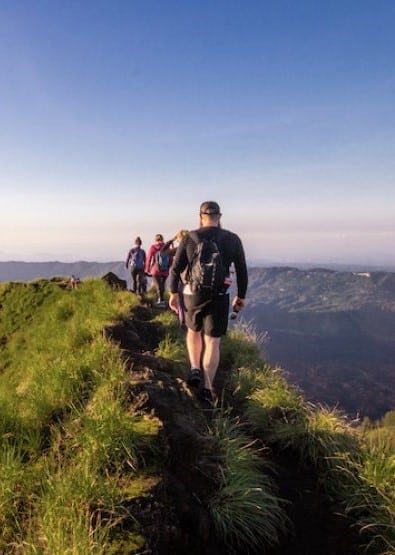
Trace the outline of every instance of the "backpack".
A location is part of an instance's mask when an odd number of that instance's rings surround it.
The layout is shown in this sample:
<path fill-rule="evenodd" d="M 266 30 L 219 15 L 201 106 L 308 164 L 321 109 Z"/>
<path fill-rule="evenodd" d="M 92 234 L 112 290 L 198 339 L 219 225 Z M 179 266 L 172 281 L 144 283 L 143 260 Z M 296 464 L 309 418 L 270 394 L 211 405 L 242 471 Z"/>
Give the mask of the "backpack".
<path fill-rule="evenodd" d="M 157 250 L 155 254 L 155 262 L 159 271 L 168 271 L 170 267 L 170 257 L 167 255 L 162 254 L 160 250 Z"/>
<path fill-rule="evenodd" d="M 187 280 L 193 293 L 199 292 L 207 294 L 207 296 L 215 296 L 216 294 L 225 292 L 227 288 L 225 281 L 227 277 L 227 272 L 225 267 L 216 241 L 207 238 L 201 239 L 193 231 L 190 235 L 197 244 L 191 261 L 189 265 Z"/>
<path fill-rule="evenodd" d="M 133 269 L 140 270 L 144 269 L 145 261 L 144 251 L 142 249 L 138 248 L 132 253 L 132 255 L 130 261 L 130 267 Z"/>

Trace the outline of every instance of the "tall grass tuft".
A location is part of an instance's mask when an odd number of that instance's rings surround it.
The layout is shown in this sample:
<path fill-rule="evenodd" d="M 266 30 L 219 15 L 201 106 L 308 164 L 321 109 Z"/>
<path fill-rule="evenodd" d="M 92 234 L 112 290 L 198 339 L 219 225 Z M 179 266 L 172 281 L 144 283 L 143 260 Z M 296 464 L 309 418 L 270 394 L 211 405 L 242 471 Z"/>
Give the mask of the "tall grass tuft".
<path fill-rule="evenodd" d="M 339 477 L 339 482 L 342 483 L 341 498 L 345 514 L 353 519 L 362 536 L 365 540 L 365 550 L 376 555 L 392 555 L 395 551 L 395 456 L 389 455 L 379 447 L 374 447 L 362 451 L 358 459 L 352 457 L 348 454 L 339 459 L 337 470 Z"/>
<path fill-rule="evenodd" d="M 171 335 L 167 333 L 164 338 L 160 342 L 156 351 L 156 355 L 172 361 L 175 363 L 183 364 L 187 364 L 187 355 L 185 347 L 185 342 L 178 339 L 173 339 Z"/>
<path fill-rule="evenodd" d="M 19 535 L 19 523 L 21 515 L 22 506 L 25 499 L 24 488 L 24 479 L 23 456 L 16 446 L 11 446 L 3 445 L 0 449 L 0 527 L 1 531 L 0 546 L 0 551 L 5 553 L 7 545 Z"/>
<path fill-rule="evenodd" d="M 256 447 L 243 432 L 243 428 L 238 420 L 232 419 L 223 414 L 218 414 L 211 425 L 210 434 L 214 437 L 218 444 L 219 488 L 208 503 L 216 531 L 226 544 L 255 549 L 262 544 L 272 545 L 278 542 L 280 533 L 285 530 L 286 519 L 281 500 L 277 497 L 272 480 L 265 471 L 264 452 Z"/>
<path fill-rule="evenodd" d="M 122 508 L 114 503 L 115 493 L 114 488 L 109 481 L 104 479 L 93 472 L 91 466 L 78 465 L 60 469 L 56 472 L 51 468 L 42 484 L 42 491 L 39 497 L 35 521 L 38 532 L 33 539 L 35 548 L 41 548 L 46 553 L 63 553 L 67 554 L 92 553 L 105 554 L 109 547 L 111 529 L 126 515 L 122 513 Z"/>
<path fill-rule="evenodd" d="M 278 371 L 273 371 L 262 374 L 255 382 L 255 387 L 247 398 L 246 415 L 249 420 L 256 429 L 263 432 L 266 441 L 277 442 L 283 442 L 288 441 L 288 436 L 298 433 L 301 428 L 305 425 L 307 408 L 302 396 L 298 391 L 287 383 Z"/>
<path fill-rule="evenodd" d="M 260 348 L 264 342 L 266 337 L 265 334 L 258 333 L 251 322 L 247 322 L 241 319 L 234 327 L 230 328 L 227 334 L 221 342 L 221 356 L 222 364 L 230 368 L 237 369 L 242 367 L 253 366 L 261 362 Z"/>

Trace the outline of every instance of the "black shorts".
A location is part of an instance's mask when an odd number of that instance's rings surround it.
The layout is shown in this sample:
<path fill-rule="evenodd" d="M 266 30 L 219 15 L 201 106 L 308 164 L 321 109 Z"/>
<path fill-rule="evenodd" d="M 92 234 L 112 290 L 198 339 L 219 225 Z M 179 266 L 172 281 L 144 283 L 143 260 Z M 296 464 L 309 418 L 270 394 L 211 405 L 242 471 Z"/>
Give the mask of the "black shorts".
<path fill-rule="evenodd" d="M 229 294 L 222 294 L 206 300 L 197 298 L 195 295 L 183 295 L 185 307 L 185 322 L 188 328 L 194 331 L 203 331 L 204 334 L 213 337 L 219 337 L 226 334 L 228 324 L 229 302 Z"/>

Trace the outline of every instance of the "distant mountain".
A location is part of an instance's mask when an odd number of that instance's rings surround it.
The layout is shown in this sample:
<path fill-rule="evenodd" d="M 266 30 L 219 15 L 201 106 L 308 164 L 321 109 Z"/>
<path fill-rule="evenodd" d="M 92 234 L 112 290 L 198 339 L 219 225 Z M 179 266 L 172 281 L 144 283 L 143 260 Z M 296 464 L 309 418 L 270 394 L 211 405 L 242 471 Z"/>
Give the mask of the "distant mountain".
<path fill-rule="evenodd" d="M 125 277 L 125 271 L 124 262 L 93 262 L 81 261 L 70 263 L 56 261 L 52 262 L 26 262 L 12 261 L 0 262 L 0 281 L 29 281 L 38 278 L 50 278 L 56 276 L 68 277 L 74 274 L 81 278 L 94 277 L 100 277 L 111 271 L 120 277 Z"/>
<path fill-rule="evenodd" d="M 309 398 L 332 405 L 337 404 L 351 414 L 359 413 L 376 419 L 395 406 L 395 272 L 342 272 L 325 269 L 302 270 L 290 267 L 273 268 L 254 268 L 250 270 L 249 302 L 244 315 L 247 320 L 253 320 L 259 332 L 267 332 L 267 340 L 262 348 L 268 359 L 289 371 L 289 379 L 300 386 Z"/>

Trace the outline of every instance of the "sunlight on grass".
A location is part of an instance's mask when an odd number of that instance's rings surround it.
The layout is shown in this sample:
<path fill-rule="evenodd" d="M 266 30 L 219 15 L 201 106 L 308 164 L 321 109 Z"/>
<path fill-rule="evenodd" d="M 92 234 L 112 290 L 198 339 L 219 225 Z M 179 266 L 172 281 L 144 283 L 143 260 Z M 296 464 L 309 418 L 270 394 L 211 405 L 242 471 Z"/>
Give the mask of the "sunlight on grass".
<path fill-rule="evenodd" d="M 21 517 L 21 513 L 22 505 L 26 491 L 24 487 L 24 477 L 23 458 L 17 447 L 13 446 L 3 446 L 0 450 L 0 527 L 1 531 L 0 547 L 0 551 L 3 552 L 8 543 L 18 535 L 18 522 Z"/>
<path fill-rule="evenodd" d="M 126 292 L 115 292 L 100 280 L 87 280 L 75 291 L 61 289 L 56 281 L 40 280 L 32 284 L 15 284 L 0 287 L 0 296 L 7 299 L 0 330 L 5 339 L 0 350 L 0 366 L 4 367 L 0 379 L 0 429 L 4 447 L 0 455 L 0 524 L 3 530 L 0 551 L 6 553 L 97 553 L 108 554 L 112 548 L 113 530 L 128 514 L 122 505 L 122 490 L 126 489 L 122 480 L 129 474 L 129 491 L 137 470 L 144 466 L 145 458 L 157 453 L 156 440 L 160 424 L 154 419 L 135 415 L 125 410 L 124 366 L 119 348 L 106 340 L 102 334 L 103 327 L 114 319 L 128 316 L 136 301 Z M 128 534 L 128 544 L 142 547 L 144 542 L 137 530 Z M 134 490 L 141 494 L 152 485 L 140 479 Z"/>
<path fill-rule="evenodd" d="M 156 351 L 156 355 L 172 361 L 176 363 L 187 363 L 187 354 L 184 340 L 183 341 L 171 339 L 173 338 L 167 333 L 163 340 L 161 340 Z"/>
<path fill-rule="evenodd" d="M 257 390 L 264 387 L 267 381 L 267 375 L 277 371 L 271 367 L 271 365 L 263 361 L 261 361 L 251 366 L 244 366 L 237 369 L 237 372 L 234 378 L 234 393 L 238 398 L 243 399 L 249 397 Z"/>
<path fill-rule="evenodd" d="M 255 381 L 257 388 L 248 396 L 248 400 L 246 408 L 246 415 L 254 426 L 259 430 L 264 430 L 267 434 L 268 438 L 278 438 L 281 433 L 279 429 L 279 425 L 285 424 L 291 427 L 305 419 L 306 407 L 303 401 L 303 397 L 297 390 L 293 388 L 282 378 L 280 374 L 272 372 L 261 375 L 260 379 Z"/>
<path fill-rule="evenodd" d="M 348 455 L 341 458 L 338 465 L 338 472 L 343 481 L 342 498 L 345 514 L 356 520 L 356 525 L 365 541 L 367 551 L 380 555 L 392 555 L 395 551 L 395 456 L 388 456 L 382 449 L 376 448 L 363 450 L 359 459 L 352 458 Z"/>
<path fill-rule="evenodd" d="M 219 469 L 219 487 L 217 492 L 210 501 L 209 506 L 213 521 L 219 535 L 229 545 L 242 545 L 254 549 L 262 545 L 272 545 L 278 542 L 280 532 L 284 531 L 287 520 L 280 500 L 274 492 L 274 484 L 264 470 L 263 452 L 257 448 L 245 434 L 238 420 L 231 419 L 224 415 L 219 414 L 214 420 L 210 428 L 210 433 L 216 440 L 218 444 L 217 452 Z"/>
<path fill-rule="evenodd" d="M 230 328 L 226 336 L 222 338 L 221 345 L 221 359 L 223 364 L 234 369 L 249 366 L 253 366 L 261 362 L 260 348 L 265 340 L 265 334 L 259 334 L 252 323 L 241 320 L 234 326 Z"/>

